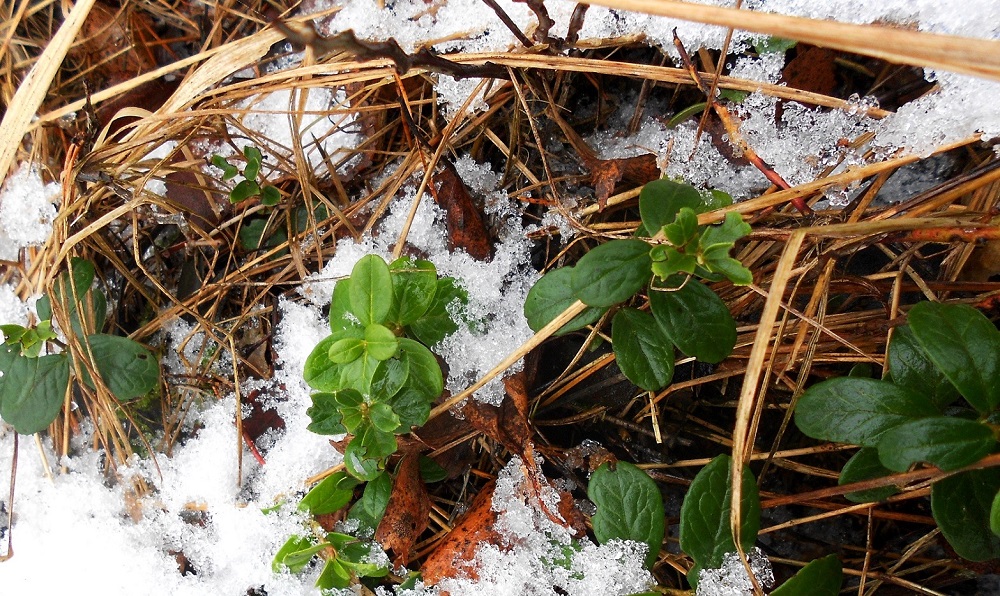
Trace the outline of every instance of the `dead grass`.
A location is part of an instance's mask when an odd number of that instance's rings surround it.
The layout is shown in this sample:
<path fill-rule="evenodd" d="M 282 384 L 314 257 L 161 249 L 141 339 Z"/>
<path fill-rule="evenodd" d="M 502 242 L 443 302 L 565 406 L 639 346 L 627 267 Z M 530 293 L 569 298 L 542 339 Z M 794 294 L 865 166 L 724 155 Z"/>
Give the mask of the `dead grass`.
<path fill-rule="evenodd" d="M 562 208 L 561 196 L 575 179 L 553 177 L 538 131 L 554 135 L 543 80 L 558 103 L 582 94 L 602 102 L 606 87 L 656 85 L 664 92 L 691 98 L 695 87 L 685 70 L 619 58 L 646 55 L 627 40 L 607 40 L 569 55 L 522 53 L 449 56 L 460 64 L 494 63 L 508 69 L 514 81 L 494 81 L 489 111 L 475 114 L 464 107 L 447 125 L 437 109 L 433 76 L 418 69 L 398 76 L 388 60 L 359 61 L 344 53 L 309 57 L 298 67 L 247 80 L 230 78 L 231 73 L 259 66 L 281 35 L 265 22 L 291 8 L 280 3 L 224 4 L 203 16 L 182 2 L 130 2 L 113 16 L 131 44 L 111 59 L 95 55 L 56 2 L 4 4 L 0 36 L 0 96 L 6 111 L 0 130 L 0 172 L 28 160 L 64 182 L 63 204 L 51 242 L 27 255 L 30 268 L 11 263 L 0 279 L 16 282 L 23 297 L 45 289 L 72 255 L 95 259 L 104 279 L 120 289 L 114 324 L 120 333 L 155 344 L 164 324 L 183 316 L 220 348 L 199 354 L 190 375 L 165 377 L 156 407 L 117 403 L 106 391 L 80 395 L 81 409 L 60 418 L 51 431 L 62 453 L 82 417 L 91 417 L 98 429 L 95 441 L 121 463 L 138 443 L 137 418 L 166 430 L 166 443 L 152 447 L 168 452 L 192 403 L 235 390 L 236 381 L 210 372 L 223 351 L 232 355 L 238 376 L 268 377 L 273 371 L 268 346 L 277 319 L 276 300 L 331 258 L 336 240 L 369 231 L 397 192 L 417 174 L 425 186 L 436 162 L 464 152 L 501 165 L 512 201 L 540 197 L 576 222 L 583 234 L 566 249 L 547 253 L 547 265 L 572 261 L 598 240 L 635 229 L 638 186 L 619 186 L 602 210 L 594 203 Z M 938 151 L 952 153 L 962 165 L 952 178 L 892 209 L 870 207 L 873 196 L 891 174 L 920 157 L 901 156 L 784 190 L 774 188 L 730 208 L 703 215 L 702 222 L 720 221 L 729 210 L 742 214 L 755 229 L 738 256 L 756 274 L 753 287 L 716 286 L 741 324 L 736 352 L 713 371 L 688 365 L 685 377 L 656 395 L 637 394 L 623 384 L 611 357 L 586 355 L 597 329 L 578 344 L 548 343 L 547 354 L 563 353 L 565 366 L 533 398 L 540 443 L 553 453 L 589 436 L 650 469 L 668 494 L 677 495 L 707 458 L 724 451 L 758 472 L 774 544 L 799 543 L 801 558 L 776 558 L 790 571 L 808 561 L 824 527 L 857 539 L 844 545 L 842 560 L 859 594 L 911 592 L 938 594 L 975 566 L 948 555 L 922 502 L 936 471 L 911 472 L 904 492 L 882 504 L 848 506 L 840 495 L 858 487 L 829 488 L 847 457 L 839 445 L 810 445 L 788 424 L 795 398 L 811 380 L 845 372 L 853 363 L 883 364 L 887 340 L 906 305 L 919 298 L 960 300 L 992 312 L 997 310 L 995 205 L 999 188 L 997 158 L 971 138 Z M 223 139 L 246 111 L 238 102 L 262 93 L 293 90 L 289 114 L 301 116 L 301 92 L 322 88 L 344 88 L 351 100 L 340 116 L 356 115 L 365 139 L 353 153 L 326 156 L 328 170 L 350 173 L 333 179 L 296 166 L 309 139 L 298 138 L 270 177 L 283 193 L 283 204 L 267 216 L 268 231 L 285 230 L 288 239 L 268 249 L 248 250 L 239 245 L 239 232 L 261 208 L 232 208 L 221 191 L 200 173 L 202 139 Z M 932 65 L 997 77 L 996 44 L 897 31 L 908 39 L 890 58 L 912 65 Z M 867 187 L 860 199 L 844 210 L 799 216 L 787 204 L 795 197 L 814 205 L 828 186 L 854 183 Z M 845 99 L 722 76 L 717 82 L 722 89 L 753 90 L 832 109 L 846 106 Z M 130 93 L 138 103 L 167 72 L 182 78 L 159 108 L 126 107 L 98 116 L 101 106 Z M 461 496 L 445 491 L 436 496 L 432 525 L 419 549 L 424 552 L 445 534 Z M 663 586 L 678 587 L 689 562 L 672 547 L 663 551 L 655 573 Z M 706 21 L 734 13 L 676 2 L 631 5 Z M 495 476 L 503 459 L 485 440 L 467 436 L 480 455 L 471 478 Z M 836 48 L 872 54 L 872 27 L 850 26 L 856 36 Z M 755 30 L 788 35 L 794 22 L 761 19 Z M 538 348 L 556 323 L 508 359 L 508 364 Z M 169 140 L 178 143 L 171 155 L 152 161 L 149 152 Z M 593 400 L 587 387 L 611 387 L 617 399 Z M 150 179 L 171 184 L 167 197 L 144 190 Z M 291 222 L 302 205 L 309 215 L 306 229 L 296 232 Z M 154 16 L 171 26 L 153 29 L 136 30 Z M 194 49 L 190 56 L 170 55 L 169 43 Z M 807 23 L 818 39 L 834 25 Z M 132 53 L 157 56 L 154 61 L 124 62 Z M 471 390 L 434 409 L 440 414 Z M 109 31 L 90 31 L 90 38 L 105 39 Z M 86 12 L 90 4 L 78 1 L 73 11 Z"/>

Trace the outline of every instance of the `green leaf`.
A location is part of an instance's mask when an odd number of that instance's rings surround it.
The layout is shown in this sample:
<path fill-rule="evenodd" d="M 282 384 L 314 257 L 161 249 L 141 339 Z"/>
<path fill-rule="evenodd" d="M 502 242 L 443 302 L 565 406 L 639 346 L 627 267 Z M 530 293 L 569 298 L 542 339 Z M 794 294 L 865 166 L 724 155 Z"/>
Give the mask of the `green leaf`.
<path fill-rule="evenodd" d="M 375 323 L 381 323 L 385 321 L 391 306 L 393 298 L 393 286 L 388 266 L 382 258 L 376 255 L 367 255 L 360 259 L 353 269 L 351 274 L 350 295 L 351 309 L 353 313 L 362 324 L 366 326 Z"/>
<path fill-rule="evenodd" d="M 375 403 L 370 406 L 369 415 L 371 420 L 376 429 L 386 433 L 392 433 L 400 428 L 400 418 L 394 413 L 392 408 L 389 404 L 383 403 Z"/>
<path fill-rule="evenodd" d="M 706 193 L 702 193 L 703 207 L 699 212 L 708 212 L 723 208 L 732 205 L 734 201 L 731 195 L 727 192 L 716 189 L 709 189 Z"/>
<path fill-rule="evenodd" d="M 229 198 L 232 204 L 238 203 L 260 194 L 260 188 L 256 181 L 246 179 L 237 184 L 230 193 Z"/>
<path fill-rule="evenodd" d="M 397 394 L 403 387 L 409 375 L 408 362 L 397 358 L 393 358 L 380 362 L 376 367 L 372 378 L 370 395 L 374 401 L 385 401 Z"/>
<path fill-rule="evenodd" d="M 684 207 L 679 212 L 673 222 L 663 226 L 663 231 L 666 238 L 676 249 L 691 253 L 686 248 L 699 237 L 699 229 L 698 220 L 696 212 L 692 209 Z"/>
<path fill-rule="evenodd" d="M 1000 491 L 998 491 L 993 500 L 990 511 L 990 527 L 994 535 L 1000 536 Z"/>
<path fill-rule="evenodd" d="M 925 397 L 888 382 L 863 378 L 843 377 L 828 380 L 814 385 L 803 393 L 796 407 L 795 422 L 803 433 L 813 438 L 844 443 L 850 443 L 876 448 L 883 433 L 908 421 L 939 414 L 937 410 Z"/>
<path fill-rule="evenodd" d="M 644 543 L 648 546 L 645 565 L 651 569 L 657 558 L 664 535 L 664 508 L 661 494 L 655 482 L 643 471 L 630 463 L 621 461 L 613 468 L 604 462 L 593 474 L 588 484 L 588 495 L 598 508 L 592 519 L 595 536 L 601 545 L 613 539 L 631 540 Z"/>
<path fill-rule="evenodd" d="M 307 430 L 322 435 L 333 435 L 344 434 L 348 431 L 342 422 L 342 415 L 334 393 L 322 392 L 311 395 L 312 406 L 307 409 L 307 414 L 312 422 L 307 426 Z M 352 389 L 346 389 L 342 391 L 355 391 Z"/>
<path fill-rule="evenodd" d="M 620 369 L 627 378 L 641 388 L 650 391 L 655 391 L 669 384 L 673 376 L 674 364 L 674 348 L 669 338 L 665 335 L 652 316 L 636 309 L 623 308 L 614 316 L 612 328 L 612 339 L 616 360 Z"/>
<path fill-rule="evenodd" d="M 987 426 L 976 421 L 946 416 L 938 416 L 919 419 L 902 424 L 886 432 L 879 441 L 878 450 L 880 459 L 887 468 L 900 472 L 906 471 L 913 463 L 926 461 L 945 471 L 953 470 L 975 462 L 991 452 L 997 446 L 992 430 Z"/>
<path fill-rule="evenodd" d="M 260 249 L 262 245 L 267 227 L 267 220 L 263 218 L 252 218 L 243 222 L 239 229 L 238 236 L 240 245 L 244 250 L 251 251 Z"/>
<path fill-rule="evenodd" d="M 941 531 L 952 547 L 961 557 L 973 561 L 983 561 L 1000 558 L 1000 538 L 990 530 L 990 514 L 993 500 L 1000 487 L 1000 470 L 993 468 L 966 472 L 942 479 L 931 486 L 931 509 Z"/>
<path fill-rule="evenodd" d="M 742 216 L 734 212 L 726 213 L 724 221 L 720 224 L 712 226 L 708 226 L 702 234 L 700 241 L 701 250 L 707 250 L 713 246 L 724 245 L 732 246 L 736 241 L 751 233 L 752 230 L 750 225 L 743 221 Z"/>
<path fill-rule="evenodd" d="M 334 393 L 334 399 L 338 409 L 341 414 L 343 426 L 350 432 L 355 432 L 361 424 L 365 421 L 367 405 L 363 396 L 357 391 L 352 389 L 348 389 Z"/>
<path fill-rule="evenodd" d="M 340 338 L 335 334 L 325 338 L 319 342 L 307 358 L 304 367 L 303 375 L 304 379 L 312 388 L 322 391 L 336 391 L 342 388 L 340 382 L 342 367 L 330 360 L 329 355 L 330 347 Z"/>
<path fill-rule="evenodd" d="M 4 325 L 0 325 L 0 332 L 2 332 L 4 337 L 4 343 L 10 345 L 17 344 L 27 331 L 26 327 L 14 324 L 6 324 Z"/>
<path fill-rule="evenodd" d="M 968 305 L 951 305 L 929 302 L 917 303 L 910 311 L 908 318 L 913 334 L 932 362 L 936 365 L 973 407 L 981 413 L 990 412 L 1000 404 L 1000 383 L 996 382 L 1000 377 L 1000 331 L 981 313 Z"/>
<path fill-rule="evenodd" d="M 426 423 L 430 412 L 431 401 L 437 397 L 429 397 L 423 391 L 404 386 L 401 390 L 386 402 L 400 419 L 400 432 L 406 432 L 412 427 L 419 427 Z"/>
<path fill-rule="evenodd" d="M 679 273 L 685 273 L 690 274 L 696 272 L 698 268 L 696 256 L 686 254 L 671 247 L 667 247 L 664 253 L 664 260 L 660 261 L 654 261 L 651 266 L 652 273 L 658 278 L 664 280 Z"/>
<path fill-rule="evenodd" d="M 104 293 L 98 290 L 90 291 L 95 275 L 94 265 L 89 261 L 74 257 L 71 261 L 70 270 L 62 273 L 53 285 L 53 293 L 56 300 L 65 310 L 70 320 L 73 332 L 76 337 L 81 338 L 88 334 L 102 329 L 106 320 L 107 302 Z M 51 319 L 51 308 L 50 299 L 47 295 L 38 301 L 36 307 L 42 320 Z M 83 315 L 83 325 L 80 319 L 81 311 Z"/>
<path fill-rule="evenodd" d="M 879 458 L 878 449 L 873 447 L 863 447 L 846 463 L 841 471 L 838 481 L 838 486 L 887 476 L 893 472 L 882 464 Z M 850 501 L 859 503 L 880 501 L 900 492 L 896 486 L 886 486 L 867 490 L 851 492 L 844 495 Z"/>
<path fill-rule="evenodd" d="M 366 353 L 363 356 L 351 362 L 342 365 L 340 384 L 341 387 L 352 388 L 364 394 L 369 394 L 371 382 L 375 371 L 380 362 Z"/>
<path fill-rule="evenodd" d="M 357 427 L 354 439 L 350 442 L 358 441 L 365 449 L 366 458 L 381 460 L 396 452 L 399 445 L 393 433 L 379 428 L 373 422 L 372 418 L 368 418 Z M 391 414 L 391 409 L 387 408 L 385 404 L 377 404 L 383 408 Z"/>
<path fill-rule="evenodd" d="M 329 318 L 330 330 L 334 333 L 352 328 L 359 328 L 356 318 L 351 312 L 350 289 L 350 278 L 338 280 L 334 288 L 330 305 Z"/>
<path fill-rule="evenodd" d="M 653 316 L 664 332 L 683 353 L 709 363 L 719 363 L 732 352 L 737 340 L 736 324 L 724 302 L 707 286 L 693 279 L 676 290 L 662 291 L 652 287 L 649 293 L 650 308 Z M 675 283 L 681 281 L 674 278 Z"/>
<path fill-rule="evenodd" d="M 458 325 L 448 310 L 456 301 L 462 304 L 467 303 L 468 297 L 466 291 L 455 285 L 455 279 L 448 277 L 438 279 L 433 301 L 425 314 L 408 327 L 409 332 L 427 346 L 433 346 L 458 329 Z"/>
<path fill-rule="evenodd" d="M 369 455 L 367 446 L 356 437 L 350 441 L 345 450 L 344 457 L 344 462 L 348 472 L 355 477 L 365 481 L 369 481 L 373 480 L 381 473 L 384 468 L 384 462 L 378 458 Z M 371 425 L 365 425 L 366 430 L 372 429 Z M 393 435 L 389 435 L 393 440 L 395 442 Z"/>
<path fill-rule="evenodd" d="M 753 276 L 749 269 L 743 266 L 741 262 L 735 259 L 728 257 L 713 259 L 710 263 L 706 263 L 706 266 L 710 272 L 720 274 L 726 277 L 735 285 L 748 285 L 753 283 Z"/>
<path fill-rule="evenodd" d="M 239 172 L 237 168 L 229 163 L 222 155 L 213 155 L 211 159 L 211 164 L 223 171 L 222 181 L 227 181 L 235 177 Z"/>
<path fill-rule="evenodd" d="M 285 563 L 286 558 L 291 554 L 304 551 L 314 546 L 314 543 L 310 537 L 304 536 L 292 535 L 277 552 L 272 562 L 272 571 L 276 574 L 281 573 L 284 567 L 288 567 L 293 573 L 299 571 L 309 560 L 299 563 L 295 568 Z"/>
<path fill-rule="evenodd" d="M 245 178 L 251 180 L 255 180 L 260 169 L 263 157 L 261 151 L 256 146 L 245 146 L 243 150 L 244 157 L 246 158 L 246 165 L 243 172 Z"/>
<path fill-rule="evenodd" d="M 329 359 L 333 362 L 339 364 L 346 364 L 352 362 L 365 354 L 365 341 L 361 338 L 348 336 L 342 339 L 338 340 L 331 345 L 329 351 Z"/>
<path fill-rule="evenodd" d="M 613 240 L 593 248 L 580 259 L 572 272 L 571 285 L 577 298 L 590 306 L 599 307 L 607 307 L 628 299 L 647 284 L 651 276 L 650 266 L 652 262 L 649 255 L 650 245 L 640 240 L 631 239 L 627 240 Z"/>
<path fill-rule="evenodd" d="M 573 267 L 563 267 L 548 272 L 534 284 L 527 294 L 524 305 L 524 314 L 530 328 L 537 332 L 563 312 L 577 300 L 571 284 Z M 578 330 L 597 321 L 607 309 L 597 307 L 590 307 L 568 322 L 553 335 L 558 336 Z"/>
<path fill-rule="evenodd" d="M 316 581 L 315 586 L 324 590 L 345 589 L 351 585 L 352 581 L 350 573 L 343 564 L 343 562 L 337 559 L 327 559 L 321 572 Z"/>
<path fill-rule="evenodd" d="M 333 474 L 324 479 L 305 495 L 298 506 L 300 511 L 307 511 L 313 515 L 322 515 L 338 511 L 348 504 L 353 497 L 354 489 L 361 482 L 341 471 Z"/>
<path fill-rule="evenodd" d="M 388 473 L 383 472 L 365 485 L 363 496 L 351 508 L 348 514 L 348 519 L 356 520 L 360 523 L 359 532 L 364 532 L 369 535 L 373 535 L 383 517 L 391 495 L 392 487 L 392 479 Z"/>
<path fill-rule="evenodd" d="M 402 257 L 389 265 L 394 295 L 395 300 L 390 311 L 389 319 L 401 326 L 406 326 L 416 321 L 425 315 L 433 302 L 437 287 L 437 270 L 431 262 L 424 260 L 415 260 L 408 257 Z"/>
<path fill-rule="evenodd" d="M 147 394 L 155 387 L 159 379 L 159 368 L 157 360 L 151 352 L 139 343 L 128 338 L 103 334 L 93 334 L 87 338 L 97 369 L 109 390 L 120 400 L 127 400 Z M 83 381 L 93 389 L 93 382 L 85 373 Z"/>
<path fill-rule="evenodd" d="M 271 185 L 266 185 L 261 190 L 261 203 L 266 206 L 275 206 L 280 202 L 281 198 L 280 191 L 275 187 Z"/>
<path fill-rule="evenodd" d="M 388 574 L 389 570 L 387 566 L 366 562 L 370 557 L 373 548 L 376 548 L 373 543 L 366 541 L 358 541 L 347 545 L 338 552 L 338 560 L 346 567 L 351 569 L 360 577 L 383 577 Z"/>
<path fill-rule="evenodd" d="M 400 358 L 406 362 L 409 372 L 407 385 L 419 391 L 431 399 L 436 399 L 443 392 L 443 374 L 435 356 L 429 349 L 416 341 L 405 338 L 399 338 Z"/>
<path fill-rule="evenodd" d="M 371 324 L 366 327 L 365 332 L 365 348 L 368 354 L 377 360 L 382 361 L 386 360 L 395 356 L 399 346 L 399 342 L 394 333 L 384 326 L 379 324 Z"/>
<path fill-rule="evenodd" d="M 767 36 L 753 43 L 753 47 L 759 54 L 772 53 L 777 53 L 784 54 L 790 49 L 796 46 L 798 42 L 795 40 L 772 36 Z"/>
<path fill-rule="evenodd" d="M 730 257 L 729 253 L 735 242 L 751 232 L 751 227 L 743 221 L 741 215 L 729 212 L 722 224 L 708 227 L 702 234 L 699 240 L 699 251 L 701 255 L 701 264 L 708 270 L 714 273 L 722 273 L 736 285 L 746 285 L 752 283 L 752 273 L 737 260 Z"/>
<path fill-rule="evenodd" d="M 0 381 L 0 417 L 14 428 L 19 434 L 28 435 L 44 430 L 54 421 L 63 405 L 69 381 L 69 366 L 66 354 L 50 355 L 34 358 L 17 355 L 11 359 L 9 353 L 3 358 L 10 363 Z"/>
<path fill-rule="evenodd" d="M 429 457 L 421 455 L 419 461 L 420 475 L 424 482 L 429 484 L 445 480 L 448 476 L 448 471 L 436 462 L 436 461 Z"/>
<path fill-rule="evenodd" d="M 909 325 L 896 327 L 893 333 L 888 352 L 888 370 L 893 383 L 924 395 L 942 410 L 958 398 L 958 392 L 941 370 L 932 362 L 915 337 Z"/>
<path fill-rule="evenodd" d="M 842 566 L 837 556 L 832 554 L 825 557 L 814 560 L 801 569 L 791 578 L 772 592 L 770 596 L 838 596 L 843 580 Z"/>
<path fill-rule="evenodd" d="M 680 522 L 680 546 L 696 563 L 688 574 L 689 581 L 696 586 L 698 573 L 701 569 L 716 569 L 721 567 L 725 553 L 737 551 L 730 528 L 730 515 L 732 496 L 730 477 L 731 457 L 720 454 L 701 470 L 692 482 L 682 504 Z M 748 551 L 753 547 L 759 528 L 760 507 L 758 491 L 755 479 L 749 469 L 744 468 L 742 487 L 740 542 L 743 550 Z"/>
<path fill-rule="evenodd" d="M 673 222 L 681 208 L 686 207 L 697 211 L 702 205 L 702 197 L 700 192 L 690 185 L 664 179 L 651 181 L 642 187 L 639 199 L 639 209 L 643 225 L 649 234 L 654 234 L 664 226 Z"/>

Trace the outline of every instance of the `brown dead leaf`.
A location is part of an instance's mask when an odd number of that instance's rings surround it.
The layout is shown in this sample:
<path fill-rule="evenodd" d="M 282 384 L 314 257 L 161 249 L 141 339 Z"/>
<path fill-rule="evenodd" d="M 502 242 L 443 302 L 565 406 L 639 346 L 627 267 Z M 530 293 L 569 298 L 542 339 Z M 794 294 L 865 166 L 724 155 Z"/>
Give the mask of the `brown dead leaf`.
<path fill-rule="evenodd" d="M 836 89 L 837 85 L 836 67 L 835 60 L 837 52 L 824 48 L 800 44 L 797 48 L 797 55 L 783 68 L 781 81 L 790 87 L 823 95 L 832 95 Z"/>
<path fill-rule="evenodd" d="M 479 260 L 490 260 L 493 255 L 493 245 L 482 214 L 475 205 L 467 188 L 452 165 L 446 163 L 442 171 L 433 176 L 435 201 L 446 211 L 447 217 L 446 223 L 450 249 L 464 249 L 472 257 Z"/>
<path fill-rule="evenodd" d="M 499 407 L 486 404 L 470 398 L 462 410 L 463 415 L 474 428 L 503 445 L 504 447 L 524 460 L 532 439 L 532 432 L 527 418 L 528 406 L 523 374 L 518 373 L 504 380 L 508 396 Z"/>
<path fill-rule="evenodd" d="M 502 537 L 495 529 L 497 514 L 492 508 L 492 499 L 495 487 L 495 480 L 482 488 L 467 511 L 459 518 L 451 531 L 438 545 L 425 560 L 421 568 L 423 580 L 431 586 L 446 578 L 463 577 L 477 578 L 476 571 L 470 564 L 481 544 L 487 543 L 502 547 L 503 543 Z"/>
<path fill-rule="evenodd" d="M 387 550 L 391 549 L 395 554 L 394 564 L 399 565 L 406 565 L 414 545 L 427 526 L 431 507 L 426 486 L 420 475 L 419 462 L 419 452 L 410 450 L 403 457 L 393 484 L 391 496 L 384 515 L 375 534 L 375 539 Z"/>

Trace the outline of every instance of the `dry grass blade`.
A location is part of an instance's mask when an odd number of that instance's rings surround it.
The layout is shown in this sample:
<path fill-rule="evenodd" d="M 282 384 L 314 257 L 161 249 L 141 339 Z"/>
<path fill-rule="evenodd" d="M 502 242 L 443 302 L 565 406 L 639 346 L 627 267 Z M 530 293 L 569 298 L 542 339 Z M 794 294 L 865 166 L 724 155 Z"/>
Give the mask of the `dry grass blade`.
<path fill-rule="evenodd" d="M 32 69 L 19 86 L 9 105 L 0 124 L 0 180 L 6 178 L 25 133 L 28 131 L 30 123 L 44 100 L 51 84 L 72 44 L 96 0 L 80 0 L 75 5 Z"/>
<path fill-rule="evenodd" d="M 934 68 L 1000 80 L 1000 41 L 966 38 L 931 33 L 911 31 L 880 25 L 859 25 L 696 4 L 674 0 L 599 0 L 587 3 L 618 9 L 670 17 L 768 34 L 914 66 Z"/>

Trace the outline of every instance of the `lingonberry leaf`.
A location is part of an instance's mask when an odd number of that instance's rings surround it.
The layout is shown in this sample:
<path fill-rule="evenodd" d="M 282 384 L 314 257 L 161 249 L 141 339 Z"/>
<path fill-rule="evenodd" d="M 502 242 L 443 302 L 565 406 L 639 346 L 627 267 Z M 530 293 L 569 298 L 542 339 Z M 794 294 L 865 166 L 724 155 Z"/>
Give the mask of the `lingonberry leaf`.
<path fill-rule="evenodd" d="M 684 284 L 682 278 L 673 278 L 667 282 L 677 288 L 664 291 L 654 287 L 649 291 L 650 309 L 654 318 L 664 332 L 682 352 L 705 362 L 717 363 L 729 356 L 735 345 L 737 337 L 736 326 L 728 308 L 718 295 L 705 285 L 693 279 Z"/>
<path fill-rule="evenodd" d="M 628 299 L 647 284 L 651 276 L 650 266 L 652 262 L 649 253 L 650 246 L 641 240 L 630 239 L 626 240 L 613 240 L 593 248 L 580 259 L 572 272 L 571 284 L 575 296 L 587 305 L 597 307 L 607 307 Z"/>
<path fill-rule="evenodd" d="M 644 543 L 648 546 L 646 566 L 651 568 L 658 555 L 664 535 L 664 509 L 662 497 L 656 484 L 645 472 L 628 462 L 619 462 L 613 467 L 604 462 L 593 474 L 588 484 L 588 495 L 598 508 L 592 519 L 595 536 L 601 545 L 613 539 L 631 540 Z"/>
<path fill-rule="evenodd" d="M 953 470 L 975 462 L 995 449 L 997 443 L 991 428 L 977 421 L 951 416 L 935 416 L 907 422 L 887 431 L 879 441 L 878 449 L 880 461 L 888 468 L 898 472 L 906 471 L 913 463 L 928 462 L 945 471 Z"/>
<path fill-rule="evenodd" d="M 959 556 L 972 561 L 983 561 L 1000 558 L 1000 538 L 990 530 L 990 513 L 995 496 L 1000 489 L 1000 471 L 996 467 L 965 472 L 938 480 L 931 486 L 931 507 L 932 513 L 942 533 Z"/>
<path fill-rule="evenodd" d="M 351 311 L 364 326 L 376 323 L 381 323 L 385 321 L 392 304 L 393 296 L 393 286 L 388 266 L 382 258 L 376 255 L 366 255 L 360 259 L 352 270 L 350 288 Z"/>
<path fill-rule="evenodd" d="M 650 314 L 634 309 L 624 307 L 614 316 L 612 326 L 612 339 L 616 360 L 623 374 L 631 381 L 641 388 L 650 391 L 655 391 L 669 384 L 672 378 L 674 369 L 674 348 L 671 342 Z"/>

